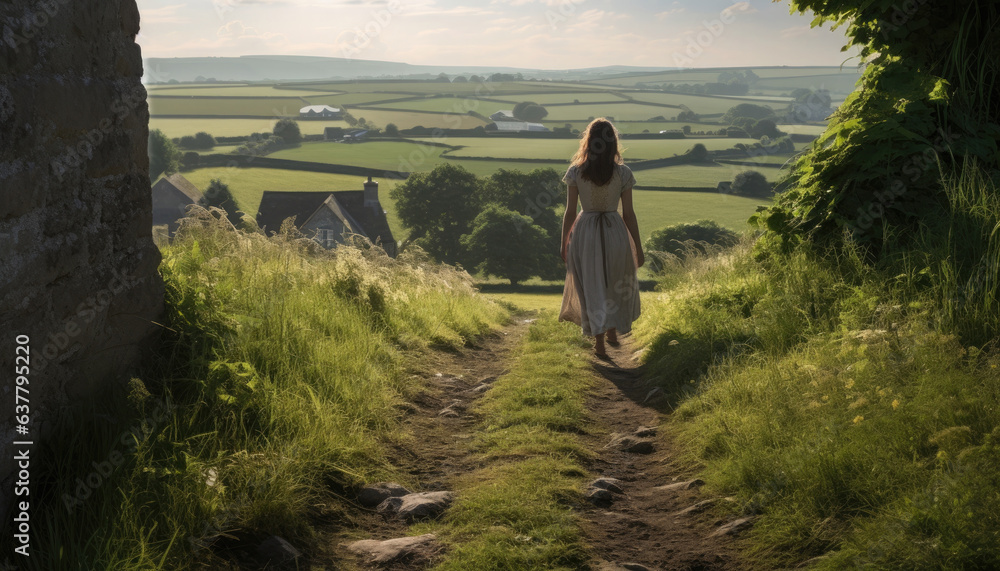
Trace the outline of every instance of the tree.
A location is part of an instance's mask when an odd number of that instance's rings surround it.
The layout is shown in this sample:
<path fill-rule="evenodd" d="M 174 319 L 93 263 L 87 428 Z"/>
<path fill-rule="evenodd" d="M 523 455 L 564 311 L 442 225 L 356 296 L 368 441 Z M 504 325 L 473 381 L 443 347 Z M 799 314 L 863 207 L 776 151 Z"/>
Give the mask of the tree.
<path fill-rule="evenodd" d="M 399 137 L 399 130 L 397 126 L 393 123 L 388 123 L 386 126 L 384 131 L 385 135 L 393 137 Z"/>
<path fill-rule="evenodd" d="M 682 128 L 682 132 L 686 135 L 690 135 L 692 131 L 692 129 L 690 125 L 684 125 Z"/>
<path fill-rule="evenodd" d="M 214 147 L 217 143 L 213 136 L 206 132 L 198 132 L 195 136 L 196 149 L 210 149 Z"/>
<path fill-rule="evenodd" d="M 771 119 L 762 119 L 755 122 L 751 128 L 750 133 L 753 138 L 759 139 L 763 137 L 767 137 L 770 139 L 775 139 L 783 135 L 782 133 L 778 128 L 775 122 Z"/>
<path fill-rule="evenodd" d="M 496 276 L 508 279 L 512 285 L 539 274 L 549 240 L 547 232 L 533 223 L 531 218 L 517 213 L 498 204 L 490 204 L 474 219 L 471 232 L 461 238 L 462 245 L 468 250 L 468 258 L 477 270 L 488 276 Z"/>
<path fill-rule="evenodd" d="M 548 115 L 547 110 L 542 106 L 530 101 L 517 103 L 512 110 L 514 117 L 523 121 L 534 122 L 538 122 Z"/>
<path fill-rule="evenodd" d="M 682 110 L 677 116 L 677 120 L 682 122 L 686 121 L 697 122 L 699 119 L 699 115 L 690 110 Z"/>
<path fill-rule="evenodd" d="M 206 207 L 217 207 L 226 211 L 228 219 L 235 225 L 239 225 L 241 221 L 241 215 L 239 211 L 234 197 L 229 187 L 219 179 L 212 179 L 209 186 L 203 194 L 203 198 L 199 202 L 200 205 Z"/>
<path fill-rule="evenodd" d="M 201 158 L 198 152 L 192 151 L 184 152 L 181 162 L 183 166 L 187 169 L 191 169 L 195 167 L 201 162 Z"/>
<path fill-rule="evenodd" d="M 197 144 L 195 137 L 190 135 L 186 136 L 183 136 L 176 140 L 176 145 L 181 148 L 186 149 L 192 149 L 196 148 Z"/>
<path fill-rule="evenodd" d="M 709 155 L 708 151 L 705 145 L 701 143 L 697 143 L 691 148 L 687 154 L 691 162 L 704 162 L 708 161 Z"/>
<path fill-rule="evenodd" d="M 468 82 L 468 79 L 463 76 L 460 75 L 455 77 L 452 81 L 454 83 L 464 83 Z"/>
<path fill-rule="evenodd" d="M 722 117 L 723 122 L 732 123 L 739 118 L 747 118 L 756 120 L 775 117 L 775 113 L 770 107 L 748 103 L 741 103 L 729 109 Z"/>
<path fill-rule="evenodd" d="M 410 233 L 409 241 L 414 241 L 437 260 L 449 263 L 462 263 L 464 259 L 464 250 L 460 242 L 461 236 L 468 233 L 472 223 L 479 211 L 475 198 L 478 192 L 480 182 L 474 174 L 460 166 L 444 163 L 429 172 L 412 174 L 407 180 L 393 189 L 390 194 L 396 202 L 396 210 L 401 223 Z"/>
<path fill-rule="evenodd" d="M 152 129 L 149 133 L 148 147 L 149 163 L 149 172 L 151 181 L 155 181 L 163 174 L 169 175 L 175 173 L 179 169 L 181 156 L 180 152 L 171 140 L 159 129 Z"/>
<path fill-rule="evenodd" d="M 735 176 L 732 185 L 732 190 L 733 194 L 747 196 L 764 196 L 769 195 L 772 191 L 771 185 L 766 179 L 764 175 L 756 171 L 747 170 L 739 173 Z"/>
<path fill-rule="evenodd" d="M 278 120 L 273 129 L 273 134 L 283 139 L 285 143 L 293 145 L 301 143 L 302 137 L 300 129 L 296 121 L 286 118 Z"/>
<path fill-rule="evenodd" d="M 644 244 L 644 250 L 648 252 L 665 252 L 683 259 L 692 253 L 707 253 L 712 246 L 726 248 L 735 245 L 738 240 L 737 234 L 731 230 L 722 227 L 712 220 L 700 220 L 694 223 L 684 223 L 672 225 L 654 231 Z M 661 259 L 656 256 L 647 256 L 652 272 L 659 272 L 664 268 Z"/>

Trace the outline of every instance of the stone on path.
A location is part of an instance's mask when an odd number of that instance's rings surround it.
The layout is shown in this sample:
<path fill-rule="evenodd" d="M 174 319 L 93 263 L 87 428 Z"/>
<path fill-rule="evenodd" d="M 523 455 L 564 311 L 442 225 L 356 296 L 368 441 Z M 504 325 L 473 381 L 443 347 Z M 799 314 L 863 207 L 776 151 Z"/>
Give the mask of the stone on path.
<path fill-rule="evenodd" d="M 705 499 L 707 500 L 700 501 L 676 513 L 677 516 L 701 513 L 707 509 L 717 501 L 716 499 Z"/>
<path fill-rule="evenodd" d="M 657 428 L 650 426 L 640 426 L 634 431 L 633 435 L 639 438 L 645 438 L 654 437 L 657 432 Z"/>
<path fill-rule="evenodd" d="M 436 517 L 448 508 L 453 500 L 453 492 L 445 491 L 427 492 L 413 493 L 400 497 L 390 497 L 377 506 L 377 511 L 384 514 L 395 514 L 405 520 L 410 521 L 418 519 L 428 519 Z"/>
<path fill-rule="evenodd" d="M 388 498 L 404 496 L 412 493 L 404 487 L 397 483 L 389 482 L 380 482 L 364 488 L 358 493 L 358 500 L 361 505 L 368 507 L 376 507 Z"/>
<path fill-rule="evenodd" d="M 294 561 L 303 556 L 302 553 L 283 538 L 272 535 L 262 542 L 257 548 L 257 554 L 269 563 L 282 564 Z"/>
<path fill-rule="evenodd" d="M 704 485 L 704 481 L 700 479 L 695 479 L 687 481 L 679 482 L 655 487 L 654 490 L 661 491 L 679 491 L 693 489 Z"/>
<path fill-rule="evenodd" d="M 597 504 L 606 504 L 614 501 L 614 494 L 609 490 L 597 488 L 590 488 L 585 495 L 586 499 L 592 503 Z"/>
<path fill-rule="evenodd" d="M 663 391 L 658 387 L 656 387 L 649 391 L 645 397 L 642 402 L 645 403 L 649 402 L 652 399 L 658 399 L 663 395 Z"/>
<path fill-rule="evenodd" d="M 751 527 L 756 519 L 756 516 L 746 516 L 727 523 L 721 526 L 713 532 L 711 533 L 709 537 L 718 537 L 728 535 L 735 535 Z"/>
<path fill-rule="evenodd" d="M 623 481 L 615 478 L 605 477 L 594 479 L 587 487 L 592 488 L 607 490 L 613 493 L 623 494 L 624 492 L 621 486 Z"/>
<path fill-rule="evenodd" d="M 429 559 L 438 553 L 442 546 L 437 542 L 435 534 L 423 534 L 425 535 L 404 537 L 381 541 L 375 540 L 361 540 L 353 542 L 347 545 L 348 550 L 366 558 L 370 563 L 385 564 L 406 561 L 425 560 Z"/>
<path fill-rule="evenodd" d="M 612 448 L 626 452 L 642 454 L 648 454 L 653 452 L 654 448 L 652 440 L 640 438 L 630 435 L 616 434 L 612 434 L 612 438 L 606 448 Z"/>

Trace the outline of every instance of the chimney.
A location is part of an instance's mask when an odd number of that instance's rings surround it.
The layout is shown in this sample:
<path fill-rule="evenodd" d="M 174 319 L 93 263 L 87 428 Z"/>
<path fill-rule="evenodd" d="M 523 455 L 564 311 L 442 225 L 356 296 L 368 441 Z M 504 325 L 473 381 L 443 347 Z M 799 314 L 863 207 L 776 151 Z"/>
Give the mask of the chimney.
<path fill-rule="evenodd" d="M 364 185 L 364 206 L 381 210 L 378 194 L 378 182 L 373 181 L 370 175 Z"/>

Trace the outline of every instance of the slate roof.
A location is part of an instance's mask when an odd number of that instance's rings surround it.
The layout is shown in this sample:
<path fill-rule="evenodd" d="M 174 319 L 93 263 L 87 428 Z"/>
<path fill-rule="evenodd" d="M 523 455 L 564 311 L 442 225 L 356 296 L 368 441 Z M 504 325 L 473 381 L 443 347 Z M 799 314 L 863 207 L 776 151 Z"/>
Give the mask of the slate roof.
<path fill-rule="evenodd" d="M 162 178 L 156 182 L 152 188 L 153 193 L 166 190 L 171 186 L 190 199 L 194 204 L 203 198 L 202 192 L 194 185 L 180 174 L 176 173 Z"/>
<path fill-rule="evenodd" d="M 334 192 L 326 191 L 317 192 L 307 191 L 290 192 L 278 191 L 264 191 L 256 218 L 257 224 L 269 234 L 279 232 L 282 223 L 286 218 L 295 217 L 294 224 L 300 228 L 321 208 L 329 208 L 348 221 L 355 232 L 364 235 L 374 242 L 379 238 L 389 255 L 395 255 L 395 242 L 385 214 L 381 208 L 376 209 L 364 206 L 364 190 L 335 191 Z"/>

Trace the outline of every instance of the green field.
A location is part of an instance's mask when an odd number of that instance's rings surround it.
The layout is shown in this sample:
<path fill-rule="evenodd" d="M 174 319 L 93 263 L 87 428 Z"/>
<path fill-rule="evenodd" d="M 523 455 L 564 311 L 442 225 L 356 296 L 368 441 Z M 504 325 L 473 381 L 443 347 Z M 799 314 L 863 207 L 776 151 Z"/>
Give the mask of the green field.
<path fill-rule="evenodd" d="M 706 166 L 683 165 L 644 170 L 633 171 L 638 185 L 642 185 L 665 187 L 709 187 L 714 188 L 722 181 L 732 181 L 737 173 L 751 169 L 760 172 L 770 181 L 775 181 L 780 171 L 772 168 L 722 164 L 714 164 Z"/>
<path fill-rule="evenodd" d="M 252 133 L 259 132 L 272 132 L 276 119 L 270 117 L 257 119 L 245 118 L 164 118 L 152 117 L 149 123 L 149 129 L 161 129 L 167 136 L 172 138 L 190 135 L 203 131 L 217 137 L 224 136 L 248 136 Z M 350 128 L 346 122 L 339 120 L 307 120 L 298 122 L 301 132 L 306 135 L 317 134 L 323 134 L 325 127 L 335 127 Z"/>
<path fill-rule="evenodd" d="M 382 101 L 388 101 L 415 96 L 413 94 L 401 93 L 339 93 L 337 94 L 323 94 L 303 97 L 308 100 L 310 104 L 323 104 L 337 107 L 370 104 Z"/>
<path fill-rule="evenodd" d="M 272 85 L 238 85 L 220 86 L 214 85 L 194 86 L 188 85 L 181 87 L 156 85 L 147 87 L 149 95 L 157 95 L 162 96 L 169 95 L 178 96 L 182 95 L 195 96 L 253 97 L 267 96 L 274 97 L 305 97 L 311 95 L 321 95 L 330 93 L 316 90 L 303 90 L 305 91 L 282 89 Z"/>
<path fill-rule="evenodd" d="M 647 105 L 632 103 L 622 103 L 618 104 L 586 104 L 546 107 L 548 114 L 544 119 L 549 122 L 565 122 L 600 117 L 612 117 L 616 120 L 645 121 L 660 116 L 669 119 L 682 110 L 678 108 L 655 105 Z"/>
<path fill-rule="evenodd" d="M 513 104 L 481 99 L 473 97 L 434 97 L 430 98 L 418 99 L 388 103 L 372 103 L 374 107 L 407 110 L 428 111 L 458 113 L 460 114 L 474 111 L 487 116 L 501 108 L 511 108 Z M 368 113 L 363 107 L 358 107 L 351 111 L 356 115 Z"/>
<path fill-rule="evenodd" d="M 274 158 L 333 164 L 354 165 L 385 170 L 398 170 L 408 172 L 429 170 L 441 162 L 439 157 L 446 148 L 414 143 L 387 141 L 374 141 L 355 144 L 328 142 L 306 143 L 297 148 L 279 151 L 269 156 Z"/>
<path fill-rule="evenodd" d="M 633 190 L 633 203 L 637 216 L 640 233 L 644 242 L 648 239 L 653 231 L 669 225 L 707 219 L 713 220 L 723 226 L 739 232 L 748 230 L 747 220 L 756 210 L 757 206 L 771 203 L 765 199 L 738 197 L 721 193 L 699 192 L 651 191 Z"/>
<path fill-rule="evenodd" d="M 296 97 L 276 97 L 272 98 L 262 97 L 182 97 L 176 98 L 151 95 L 148 99 L 150 115 L 221 116 L 257 116 L 266 118 L 283 117 L 297 117 L 300 109 L 308 103 L 304 100 Z"/>
<path fill-rule="evenodd" d="M 575 91 L 574 92 L 552 93 L 529 93 L 501 97 L 501 99 L 506 99 L 513 103 L 517 103 L 523 101 L 529 101 L 543 105 L 554 103 L 564 103 L 571 104 L 578 100 L 583 103 L 592 102 L 615 101 L 626 101 L 627 98 L 615 92 L 605 91 L 596 92 L 590 91 L 583 92 Z"/>
<path fill-rule="evenodd" d="M 401 129 L 405 129 L 420 126 L 431 128 L 454 129 L 469 129 L 479 126 L 484 126 L 489 123 L 470 115 L 439 113 L 424 113 L 401 111 L 389 111 L 355 108 L 350 111 L 357 119 L 364 118 L 380 127 L 384 127 L 391 122 Z"/>
<path fill-rule="evenodd" d="M 685 70 L 643 74 L 632 74 L 612 79 L 598 80 L 589 83 L 593 85 L 634 86 L 638 83 L 660 84 L 665 83 L 705 83 L 718 81 L 719 75 L 724 70 L 742 71 L 748 68 L 716 68 L 709 70 L 700 71 L 694 70 Z M 856 79 L 859 75 L 857 71 L 847 68 L 842 71 L 836 67 L 796 67 L 779 66 L 775 67 L 755 67 L 751 68 L 756 75 L 763 79 L 806 78 L 819 76 L 838 75 L 852 76 Z M 797 86 L 808 87 L 809 81 L 801 81 Z"/>
<path fill-rule="evenodd" d="M 219 179 L 230 187 L 237 202 L 239 209 L 255 216 L 264 191 L 322 191 L 361 190 L 365 178 L 352 175 L 317 173 L 264 168 L 236 168 L 219 167 L 199 169 L 181 174 L 202 191 L 206 189 L 212 179 Z M 380 185 L 379 197 L 383 207 L 387 212 L 390 228 L 397 239 L 405 234 L 395 213 L 394 203 L 389 197 L 389 192 L 399 181 L 391 179 L 377 179 Z"/>
<path fill-rule="evenodd" d="M 464 147 L 447 153 L 452 156 L 492 157 L 505 159 L 530 158 L 562 160 L 568 161 L 579 147 L 579 141 L 575 139 L 546 139 L 494 138 L 485 137 L 481 138 L 453 138 L 443 142 Z M 750 139 L 722 138 L 705 138 L 703 139 L 642 139 L 621 141 L 624 157 L 628 159 L 649 159 L 664 158 L 686 153 L 697 143 L 704 144 L 708 150 L 730 149 L 737 143 L 751 144 L 757 141 Z"/>
<path fill-rule="evenodd" d="M 324 90 L 354 92 L 388 92 L 422 94 L 445 93 L 477 94 L 481 96 L 504 93 L 536 93 L 543 90 L 576 91 L 605 91 L 605 87 L 553 82 L 528 82 L 478 83 L 480 82 L 451 83 L 428 81 L 346 81 L 344 82 L 309 82 L 284 85 L 320 91 Z"/>
<path fill-rule="evenodd" d="M 777 110 L 787 107 L 787 103 L 781 101 L 763 100 L 748 98 L 735 99 L 729 98 L 656 92 L 630 93 L 635 100 L 669 105 L 684 106 L 699 114 L 720 114 L 741 103 L 751 103 L 770 107 Z M 677 113 L 664 114 L 668 117 Z"/>

